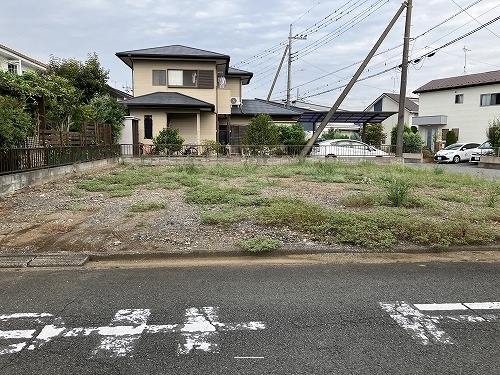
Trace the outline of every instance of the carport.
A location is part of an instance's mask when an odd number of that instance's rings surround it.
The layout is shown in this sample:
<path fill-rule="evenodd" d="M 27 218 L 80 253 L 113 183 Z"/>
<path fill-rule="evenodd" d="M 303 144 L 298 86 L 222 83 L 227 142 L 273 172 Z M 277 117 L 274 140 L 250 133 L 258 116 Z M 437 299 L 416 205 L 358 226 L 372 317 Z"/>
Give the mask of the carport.
<path fill-rule="evenodd" d="M 399 112 L 380 112 L 372 111 L 374 112 L 362 111 L 336 111 L 328 123 L 352 123 L 360 126 L 363 141 L 365 138 L 365 126 L 370 123 L 377 124 L 398 113 Z M 315 132 L 318 126 L 324 119 L 328 113 L 327 111 L 305 111 L 295 120 L 302 123 L 305 130 L 311 130 Z"/>

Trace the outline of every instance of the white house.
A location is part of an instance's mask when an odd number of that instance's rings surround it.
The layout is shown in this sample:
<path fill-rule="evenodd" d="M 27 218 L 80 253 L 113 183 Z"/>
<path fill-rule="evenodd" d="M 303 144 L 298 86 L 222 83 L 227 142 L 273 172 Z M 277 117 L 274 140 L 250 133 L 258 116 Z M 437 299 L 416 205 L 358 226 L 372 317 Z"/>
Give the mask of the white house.
<path fill-rule="evenodd" d="M 387 93 L 383 93 L 364 110 L 367 111 L 374 111 L 399 112 L 399 94 Z M 405 102 L 404 123 L 411 126 L 413 117 L 418 116 L 419 110 L 418 98 L 405 97 Z M 398 122 L 398 114 L 396 113 L 382 122 L 384 132 L 387 136 L 386 143 L 390 143 L 390 134 L 392 129 Z"/>
<path fill-rule="evenodd" d="M 449 130 L 454 130 L 460 142 L 474 142 L 481 143 L 486 140 L 486 132 L 491 121 L 500 117 L 500 70 L 488 72 L 433 80 L 413 92 L 419 95 L 419 116 L 413 118 L 412 124 L 418 128 L 426 145 L 433 149 L 437 141 L 444 140 Z"/>
<path fill-rule="evenodd" d="M 47 65 L 32 58 L 18 52 L 10 48 L 0 44 L 0 70 L 4 71 L 8 71 L 14 74 L 21 74 L 27 72 L 34 71 L 47 70 Z"/>

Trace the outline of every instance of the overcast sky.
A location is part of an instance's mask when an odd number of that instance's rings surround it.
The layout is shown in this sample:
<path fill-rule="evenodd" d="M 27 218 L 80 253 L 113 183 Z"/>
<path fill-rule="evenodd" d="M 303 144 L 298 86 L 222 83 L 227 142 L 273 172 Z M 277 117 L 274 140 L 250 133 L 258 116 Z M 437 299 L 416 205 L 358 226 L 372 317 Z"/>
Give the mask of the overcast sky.
<path fill-rule="evenodd" d="M 259 0 L 72 0 L 18 0 L 2 2 L 0 15 L 0 43 L 47 64 L 51 55 L 61 58 L 74 58 L 85 62 L 88 53 L 96 52 L 103 67 L 109 70 L 109 84 L 121 90 L 132 85 L 131 69 L 115 56 L 115 52 L 178 44 L 229 55 L 231 66 L 253 72 L 254 76 L 250 84 L 244 87 L 243 99 L 266 98 L 283 53 L 291 25 L 294 36 L 307 34 L 307 39 L 293 39 L 292 100 L 298 97 L 315 103 L 331 106 L 401 5 L 402 1 L 388 0 L 337 0 L 331 1 Z M 496 0 L 413 0 L 410 60 L 421 59 L 409 65 L 407 95 L 430 80 L 500 69 L 500 21 L 494 22 L 469 36 L 441 48 L 500 16 L 500 3 Z M 397 67 L 401 62 L 406 10 L 395 25 L 370 64 L 341 107 L 345 109 L 363 110 L 383 92 L 399 92 L 400 72 Z M 287 67 L 285 62 L 272 96 L 275 101 L 286 99 L 286 77 Z M 434 52 L 433 57 L 424 57 Z"/>

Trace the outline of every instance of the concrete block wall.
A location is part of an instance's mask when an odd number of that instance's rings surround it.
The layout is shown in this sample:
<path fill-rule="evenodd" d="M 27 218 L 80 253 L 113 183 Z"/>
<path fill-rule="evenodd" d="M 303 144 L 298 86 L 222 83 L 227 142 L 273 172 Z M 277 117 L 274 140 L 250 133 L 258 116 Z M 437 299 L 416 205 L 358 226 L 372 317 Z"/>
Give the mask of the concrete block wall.
<path fill-rule="evenodd" d="M 0 176 L 0 196 L 9 194 L 21 189 L 29 187 L 52 179 L 67 174 L 76 173 L 90 169 L 103 167 L 108 165 L 120 163 L 121 158 L 114 158 L 112 159 L 107 159 L 73 164 L 65 166 L 37 170 Z"/>

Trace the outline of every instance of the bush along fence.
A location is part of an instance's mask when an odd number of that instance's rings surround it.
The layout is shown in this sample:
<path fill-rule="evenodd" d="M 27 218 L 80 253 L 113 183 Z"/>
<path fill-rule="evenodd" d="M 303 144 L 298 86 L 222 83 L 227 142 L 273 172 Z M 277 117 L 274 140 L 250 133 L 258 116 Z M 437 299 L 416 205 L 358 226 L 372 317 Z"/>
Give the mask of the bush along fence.
<path fill-rule="evenodd" d="M 0 149 L 0 175 L 61 166 L 77 163 L 105 159 L 115 158 L 120 156 L 120 145 L 94 145 L 90 146 L 45 147 L 29 148 L 5 149 Z"/>
<path fill-rule="evenodd" d="M 125 157 L 210 157 L 214 158 L 235 156 L 242 157 L 298 157 L 301 153 L 305 146 L 303 145 L 224 145 L 212 144 L 155 144 L 151 145 L 143 144 L 121 144 L 121 155 Z M 353 146 L 349 147 L 336 147 L 339 155 L 335 155 L 327 149 L 314 145 L 307 153 L 308 156 L 357 156 L 361 157 L 380 156 L 395 156 L 395 146 L 387 145 L 382 145 L 368 149 L 364 147 Z"/>

